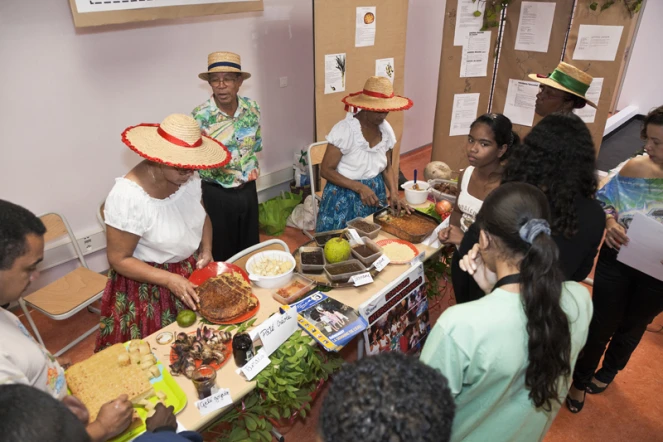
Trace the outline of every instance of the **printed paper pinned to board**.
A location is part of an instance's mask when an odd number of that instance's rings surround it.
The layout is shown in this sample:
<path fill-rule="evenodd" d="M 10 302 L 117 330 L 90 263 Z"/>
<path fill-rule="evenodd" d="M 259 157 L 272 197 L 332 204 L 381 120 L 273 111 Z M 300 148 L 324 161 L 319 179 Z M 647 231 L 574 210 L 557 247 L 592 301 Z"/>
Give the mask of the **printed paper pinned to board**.
<path fill-rule="evenodd" d="M 376 7 L 356 7 L 356 24 L 355 43 L 355 47 L 363 47 L 374 46 L 375 42 L 376 26 Z"/>
<path fill-rule="evenodd" d="M 585 95 L 587 99 L 598 105 L 602 89 L 604 79 L 595 77 L 592 82 L 588 90 Z M 586 106 L 580 109 L 575 109 L 573 112 L 577 115 L 586 123 L 595 123 L 596 109 L 588 105 L 584 105 Z"/>
<path fill-rule="evenodd" d="M 663 224 L 652 218 L 647 217 L 641 213 L 636 213 L 631 222 L 627 234 L 629 241 L 628 245 L 621 247 L 618 255 L 617 260 L 657 279 L 663 281 L 663 263 L 661 263 L 663 255 L 663 241 L 659 241 L 663 236 Z M 659 239 L 658 241 L 652 241 L 653 237 Z"/>
<path fill-rule="evenodd" d="M 257 1 L 259 0 L 75 0 L 76 9 L 79 14 L 83 13 L 96 12 L 127 10 L 149 8 L 175 6 L 187 6 L 217 3 L 242 2 Z"/>
<path fill-rule="evenodd" d="M 575 49 L 573 55 L 573 60 L 615 61 L 616 56 L 623 30 L 623 26 L 580 25 Z"/>
<path fill-rule="evenodd" d="M 340 53 L 338 54 L 329 54 L 325 55 L 325 82 L 324 93 L 328 94 L 345 91 L 346 55 L 345 53 Z"/>
<path fill-rule="evenodd" d="M 376 59 L 376 71 L 375 75 L 379 77 L 384 77 L 389 79 L 393 85 L 395 72 L 394 69 L 394 58 L 386 58 L 384 59 Z"/>
<path fill-rule="evenodd" d="M 454 46 L 462 46 L 465 44 L 470 32 L 479 32 L 483 26 L 484 13 L 486 1 L 464 0 L 458 0 L 456 15 L 454 38 Z"/>
<path fill-rule="evenodd" d="M 467 42 L 463 47 L 461 60 L 460 75 L 461 78 L 470 77 L 483 77 L 487 76 L 487 67 L 489 56 L 491 36 L 491 31 L 482 31 L 480 32 L 470 32 L 468 38 Z"/>
<path fill-rule="evenodd" d="M 523 1 L 521 7 L 520 16 L 515 46 L 515 50 L 539 52 L 547 53 L 548 49 L 554 17 L 554 13 L 556 4 L 552 2 L 537 2 Z"/>
<path fill-rule="evenodd" d="M 478 93 L 470 93 L 468 94 L 456 94 L 455 93 L 450 125 L 450 136 L 467 135 L 470 131 L 470 124 L 476 119 L 480 94 Z"/>
<path fill-rule="evenodd" d="M 509 118 L 513 124 L 518 124 L 526 126 L 532 126 L 535 112 L 536 98 L 540 86 L 538 82 L 525 81 L 521 80 L 509 79 L 509 83 L 507 92 L 506 101 L 503 114 Z"/>

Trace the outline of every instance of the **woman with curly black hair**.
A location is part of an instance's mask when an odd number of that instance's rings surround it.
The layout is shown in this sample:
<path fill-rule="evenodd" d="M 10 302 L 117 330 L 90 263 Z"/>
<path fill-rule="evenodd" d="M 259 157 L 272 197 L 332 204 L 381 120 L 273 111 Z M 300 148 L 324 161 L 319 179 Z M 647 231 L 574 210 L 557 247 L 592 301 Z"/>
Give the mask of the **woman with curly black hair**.
<path fill-rule="evenodd" d="M 461 262 L 461 268 L 473 277 L 487 296 L 474 302 L 453 306 L 445 311 L 434 326 L 422 351 L 421 360 L 440 371 L 448 380 L 457 408 L 451 441 L 533 441 L 542 440 L 558 411 L 570 385 L 571 371 L 585 342 L 593 308 L 588 290 L 577 282 L 566 282 L 558 264 L 559 256 L 557 246 L 551 236 L 549 201 L 541 190 L 528 184 L 511 182 L 501 185 L 485 199 L 475 223 L 480 228 L 480 240 Z"/>
<path fill-rule="evenodd" d="M 524 182 L 534 185 L 544 192 L 550 205 L 552 237 L 559 249 L 560 257 L 559 261 L 565 280 L 583 281 L 591 272 L 605 226 L 605 215 L 600 205 L 594 198 L 597 188 L 597 179 L 595 173 L 595 151 L 591 135 L 585 123 L 574 114 L 552 114 L 542 119 L 525 138 L 522 144 L 515 145 L 503 173 L 502 183 L 511 182 Z M 466 275 L 456 271 L 452 278 L 457 302 L 468 302 L 482 297 L 484 292 Z M 479 241 L 477 227 L 469 229 L 461 243 L 458 255 L 463 256 Z"/>

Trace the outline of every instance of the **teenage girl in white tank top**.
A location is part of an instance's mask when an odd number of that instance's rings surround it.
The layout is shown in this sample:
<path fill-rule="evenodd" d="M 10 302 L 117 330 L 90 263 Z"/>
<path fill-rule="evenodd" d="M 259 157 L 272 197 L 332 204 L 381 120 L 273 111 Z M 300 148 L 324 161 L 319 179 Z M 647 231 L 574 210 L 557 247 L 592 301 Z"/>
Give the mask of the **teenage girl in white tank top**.
<path fill-rule="evenodd" d="M 502 163 L 505 159 L 511 146 L 519 141 L 518 135 L 513 132 L 511 121 L 502 114 L 483 114 L 472 123 L 466 146 L 466 152 L 470 165 L 459 177 L 460 191 L 453 211 L 450 218 L 450 225 L 439 232 L 438 236 L 442 244 L 451 244 L 458 246 L 468 228 L 474 223 L 475 217 L 479 211 L 484 200 L 489 193 L 500 184 L 502 173 Z"/>

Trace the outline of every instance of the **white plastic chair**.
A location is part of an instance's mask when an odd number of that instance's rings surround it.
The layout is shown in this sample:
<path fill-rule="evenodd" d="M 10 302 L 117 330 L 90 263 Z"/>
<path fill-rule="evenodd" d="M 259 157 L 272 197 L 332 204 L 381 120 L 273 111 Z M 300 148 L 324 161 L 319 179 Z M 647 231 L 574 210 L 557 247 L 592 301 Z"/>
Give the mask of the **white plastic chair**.
<path fill-rule="evenodd" d="M 234 255 L 226 261 L 236 265 L 246 271 L 246 264 L 251 256 L 255 255 L 257 253 L 268 250 L 283 250 L 286 252 L 290 253 L 289 247 L 284 241 L 277 239 L 270 239 L 250 247 Z"/>
<path fill-rule="evenodd" d="M 55 213 L 49 213 L 39 217 L 47 228 L 44 238 L 45 244 L 67 235 L 79 260 L 80 266 L 57 280 L 38 290 L 26 296 L 19 299 L 19 303 L 37 339 L 43 347 L 44 343 L 32 318 L 29 311 L 30 307 L 55 320 L 66 320 L 85 308 L 99 315 L 99 310 L 89 306 L 101 298 L 108 278 L 89 269 L 75 237 L 67 221 L 62 215 Z M 55 353 L 55 356 L 59 356 L 93 333 L 98 329 L 98 324 Z"/>
<path fill-rule="evenodd" d="M 311 193 L 315 199 L 316 199 L 320 202 L 326 182 L 324 178 L 320 177 L 321 183 L 321 189 L 316 192 L 315 185 L 315 181 L 313 171 L 313 166 L 321 164 L 325 154 L 328 143 L 327 141 L 310 144 L 307 150 L 308 158 L 308 168 L 311 185 Z M 314 219 L 317 224 L 318 204 L 314 204 Z"/>

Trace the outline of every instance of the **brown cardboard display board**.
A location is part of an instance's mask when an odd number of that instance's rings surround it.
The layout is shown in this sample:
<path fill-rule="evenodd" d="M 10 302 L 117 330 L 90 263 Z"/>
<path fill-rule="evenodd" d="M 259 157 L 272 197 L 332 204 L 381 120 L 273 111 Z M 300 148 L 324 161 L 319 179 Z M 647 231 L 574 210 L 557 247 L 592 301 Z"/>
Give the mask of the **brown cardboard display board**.
<path fill-rule="evenodd" d="M 555 69 L 562 57 L 566 35 L 570 22 L 574 0 L 556 0 L 555 13 L 547 53 L 515 50 L 515 46 L 520 17 L 522 1 L 511 2 L 507 9 L 506 20 L 503 32 L 503 40 L 493 96 L 491 112 L 503 113 L 505 105 L 509 79 L 532 81 L 528 77 L 530 73 L 547 75 Z M 530 131 L 532 127 L 515 124 L 513 129 L 520 135 L 521 139 Z M 535 115 L 533 125 L 535 125 L 540 121 L 541 117 Z M 534 2 L 542 2 L 550 0 L 527 0 Z"/>
<path fill-rule="evenodd" d="M 443 31 L 442 49 L 434 130 L 432 154 L 432 160 L 443 161 L 456 171 L 467 166 L 467 159 L 464 149 L 467 136 L 449 136 L 453 105 L 454 95 L 465 93 L 480 93 L 477 116 L 487 112 L 488 108 L 495 60 L 493 56 L 499 28 L 491 28 L 491 51 L 489 58 L 486 77 L 466 78 L 459 77 L 462 53 L 462 46 L 453 46 L 456 21 L 456 11 L 459 0 L 446 0 L 445 19 Z"/>
<path fill-rule="evenodd" d="M 396 95 L 404 95 L 404 79 L 408 0 L 314 0 L 315 77 L 316 140 L 322 141 L 336 123 L 345 117 L 344 105 L 341 101 L 346 95 L 362 90 L 365 82 L 369 77 L 375 75 L 375 59 L 394 58 L 394 91 Z M 346 53 L 345 92 L 324 94 L 325 79 L 324 55 L 338 53 Z M 355 29 L 356 7 L 376 6 L 376 33 L 374 46 L 364 47 L 355 47 Z M 394 170 L 398 170 L 398 161 L 400 154 L 400 142 L 403 130 L 403 112 L 391 112 L 387 118 L 394 130 L 398 141 L 393 151 Z"/>
<path fill-rule="evenodd" d="M 606 123 L 617 88 L 621 79 L 620 75 L 627 51 L 627 44 L 631 44 L 638 20 L 638 16 L 631 17 L 622 3 L 617 2 L 603 12 L 591 11 L 589 7 L 593 0 L 578 0 L 573 21 L 569 33 L 566 51 L 564 57 L 564 61 L 573 65 L 595 77 L 604 78 L 604 80 L 594 124 L 589 122 L 588 126 L 592 134 L 597 154 L 600 148 Z M 573 55 L 577 40 L 580 25 L 624 26 L 616 56 L 614 61 L 573 60 Z"/>
<path fill-rule="evenodd" d="M 75 0 L 69 0 L 75 27 L 86 27 L 166 19 L 176 19 L 188 17 L 227 14 L 231 13 L 244 12 L 260 11 L 264 10 L 263 0 L 236 2 L 203 4 L 187 6 L 174 6 L 99 12 L 78 13 Z"/>

